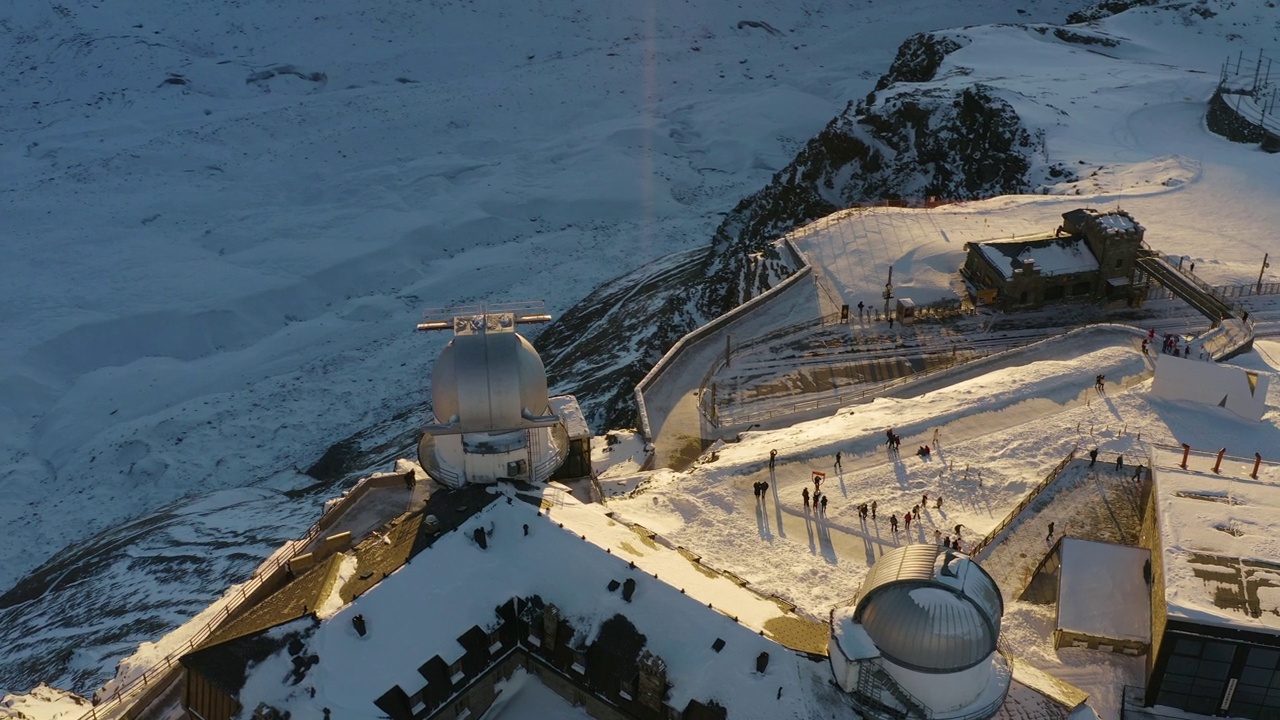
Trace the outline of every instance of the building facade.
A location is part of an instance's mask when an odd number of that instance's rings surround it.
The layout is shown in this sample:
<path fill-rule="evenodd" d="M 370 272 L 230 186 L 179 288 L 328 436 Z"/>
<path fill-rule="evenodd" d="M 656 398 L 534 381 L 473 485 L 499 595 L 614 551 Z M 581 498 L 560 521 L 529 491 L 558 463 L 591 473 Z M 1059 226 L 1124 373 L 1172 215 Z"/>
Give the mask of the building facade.
<path fill-rule="evenodd" d="M 1255 534 L 1256 524 L 1240 520 L 1256 513 L 1263 520 L 1280 512 L 1280 466 L 1236 458 L 1221 460 L 1213 453 L 1184 453 L 1181 449 L 1156 447 L 1152 452 L 1152 480 L 1146 504 L 1141 544 L 1151 550 L 1151 649 L 1147 656 L 1147 677 L 1143 705 L 1164 706 L 1198 714 L 1260 720 L 1280 720 L 1280 593 L 1280 558 L 1275 557 L 1271 533 Z"/>
<path fill-rule="evenodd" d="M 1053 234 L 1008 240 L 995 240 L 966 244 L 967 257 L 961 273 L 971 285 L 978 304 L 995 306 L 1003 310 L 1026 310 L 1063 302 L 1110 302 L 1139 303 L 1146 292 L 1145 276 L 1137 270 L 1136 260 L 1143 245 L 1145 229 L 1125 211 L 1101 213 L 1091 209 L 1077 209 L 1063 214 L 1063 222 Z"/>

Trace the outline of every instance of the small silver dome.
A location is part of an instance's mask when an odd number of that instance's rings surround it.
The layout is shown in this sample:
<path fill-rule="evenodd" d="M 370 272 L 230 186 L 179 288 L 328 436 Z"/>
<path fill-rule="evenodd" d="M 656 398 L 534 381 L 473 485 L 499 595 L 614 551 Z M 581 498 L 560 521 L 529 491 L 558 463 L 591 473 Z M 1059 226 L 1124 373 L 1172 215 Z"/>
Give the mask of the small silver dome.
<path fill-rule="evenodd" d="M 946 673 L 964 670 L 983 662 L 995 651 L 1003 608 L 1001 596 L 993 579 L 972 560 L 936 545 L 920 544 L 896 548 L 881 557 L 865 578 L 854 612 L 854 621 L 860 623 L 885 658 L 900 666 L 921 672 Z"/>
<path fill-rule="evenodd" d="M 546 425 L 538 420 L 550 414 L 545 367 L 533 346 L 519 334 L 507 331 L 455 336 L 439 355 L 432 374 L 433 412 L 438 421 L 445 424 L 457 423 L 456 431 L 466 433 L 506 431 Z"/>

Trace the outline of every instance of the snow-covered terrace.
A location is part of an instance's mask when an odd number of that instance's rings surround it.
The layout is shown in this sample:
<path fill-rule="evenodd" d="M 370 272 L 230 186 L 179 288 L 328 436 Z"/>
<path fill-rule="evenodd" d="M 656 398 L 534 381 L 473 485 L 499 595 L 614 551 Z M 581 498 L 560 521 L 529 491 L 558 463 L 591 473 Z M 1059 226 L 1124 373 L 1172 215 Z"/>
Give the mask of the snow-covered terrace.
<path fill-rule="evenodd" d="M 1153 466 L 1168 616 L 1217 625 L 1251 626 L 1257 629 L 1280 630 L 1280 464 L 1263 462 L 1255 480 L 1252 476 L 1254 460 L 1226 456 L 1216 474 L 1213 469 L 1218 454 L 1210 452 L 1192 452 L 1183 470 L 1181 450 L 1157 445 L 1151 449 Z"/>

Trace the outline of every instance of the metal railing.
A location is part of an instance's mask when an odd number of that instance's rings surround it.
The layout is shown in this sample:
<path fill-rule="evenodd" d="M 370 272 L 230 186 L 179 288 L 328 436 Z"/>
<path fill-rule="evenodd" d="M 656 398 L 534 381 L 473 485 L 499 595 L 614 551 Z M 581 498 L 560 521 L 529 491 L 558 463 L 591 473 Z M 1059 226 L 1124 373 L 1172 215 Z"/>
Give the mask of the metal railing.
<path fill-rule="evenodd" d="M 716 408 L 714 414 L 715 420 L 713 424 L 719 427 L 742 425 L 760 422 L 778 417 L 793 415 L 834 407 L 853 404 L 880 396 L 887 391 L 922 380 L 966 364 L 1021 350 L 1044 341 L 1044 338 L 1032 338 L 1025 342 L 1007 347 L 991 347 L 979 350 L 968 349 L 963 357 L 954 353 L 952 359 L 932 367 L 881 383 L 854 386 L 847 392 L 841 390 L 815 398 L 787 404 L 777 405 L 756 411 L 737 412 Z M 705 396 L 698 401 L 704 415 L 711 421 L 713 416 L 708 413 Z"/>
<path fill-rule="evenodd" d="M 1040 481 L 1026 494 L 1023 498 L 1004 518 L 1001 522 L 971 548 L 970 556 L 976 559 L 983 550 L 1005 531 L 1026 508 L 1031 505 L 1046 488 L 1054 482 L 1065 468 L 1074 460 L 1078 444 Z"/>
<path fill-rule="evenodd" d="M 170 670 L 179 664 L 179 659 L 194 650 L 235 614 L 291 559 L 324 531 L 331 523 L 325 523 L 326 518 L 343 506 L 335 505 L 314 522 L 302 536 L 284 544 L 255 569 L 248 580 L 232 594 L 224 607 L 195 631 L 187 641 L 145 670 L 138 676 L 109 691 L 105 697 L 80 716 L 78 720 L 99 720 L 107 718 L 133 700 L 156 681 L 166 679 Z M 348 493 L 347 497 L 355 495 L 362 486 L 385 474 L 379 474 L 361 479 Z M 110 687 L 111 680 L 103 688 Z"/>

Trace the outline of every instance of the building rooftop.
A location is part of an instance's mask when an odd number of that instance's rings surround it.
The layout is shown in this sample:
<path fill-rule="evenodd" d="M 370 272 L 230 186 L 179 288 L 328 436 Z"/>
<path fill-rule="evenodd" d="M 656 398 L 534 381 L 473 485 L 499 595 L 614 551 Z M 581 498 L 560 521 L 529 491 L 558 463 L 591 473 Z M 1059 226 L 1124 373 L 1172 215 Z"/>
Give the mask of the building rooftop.
<path fill-rule="evenodd" d="M 1225 457 L 1218 473 L 1212 472 L 1217 453 L 1192 451 L 1186 469 L 1180 468 L 1182 449 L 1153 445 L 1151 452 L 1153 466 L 1167 610 L 1169 617 L 1280 633 L 1280 464 L 1263 462 L 1256 480 L 1251 477 L 1254 460 L 1240 457 Z"/>
<path fill-rule="evenodd" d="M 1056 237 L 1049 236 L 1030 239 L 1000 241 L 995 239 L 974 244 L 986 259 L 1008 280 L 1014 278 L 1014 270 L 1024 268 L 1029 261 L 1043 276 L 1051 276 L 1098 271 L 1099 263 L 1082 238 L 1074 236 Z"/>
<path fill-rule="evenodd" d="M 1150 599 L 1143 570 L 1150 557 L 1149 551 L 1142 548 L 1068 537 L 1062 540 L 1059 550 L 1061 561 L 1057 625 L 1059 629 L 1115 640 L 1136 640 L 1150 642 Z"/>
<path fill-rule="evenodd" d="M 623 614 L 645 638 L 646 649 L 665 660 L 672 685 L 668 703 L 682 708 L 692 700 L 714 700 L 727 708 L 731 717 L 749 717 L 765 704 L 782 716 L 802 717 L 809 704 L 799 693 L 776 696 L 779 685 L 793 686 L 800 674 L 802 686 L 823 687 L 829 669 L 768 639 L 790 624 L 806 621 L 825 633 L 825 626 L 794 615 L 786 606 L 755 594 L 728 577 L 707 571 L 674 549 L 666 548 L 605 515 L 601 507 L 579 505 L 567 497 L 546 512 L 524 502 L 496 501 L 322 623 L 307 642 L 321 660 L 307 672 L 307 684 L 316 686 L 315 698 L 280 683 L 281 672 L 292 666 L 292 658 L 284 650 L 263 661 L 246 683 L 241 698 L 247 707 L 263 702 L 298 715 L 329 707 L 336 714 L 369 715 L 375 699 L 397 684 L 410 693 L 424 684 L 418 668 L 435 655 L 451 663 L 466 652 L 456 638 L 472 627 L 491 628 L 500 622 L 495 609 L 513 597 L 540 596 L 584 635 L 573 642 L 589 643 L 614 615 Z M 631 603 L 608 585 L 631 578 L 637 583 Z M 352 632 L 352 616 L 363 614 L 369 631 L 363 638 Z M 755 673 L 756 657 L 766 651 L 771 658 L 766 674 Z M 486 549 L 479 548 L 473 537 L 478 528 L 488 536 Z M 719 638 L 725 642 L 719 652 L 712 647 Z"/>

